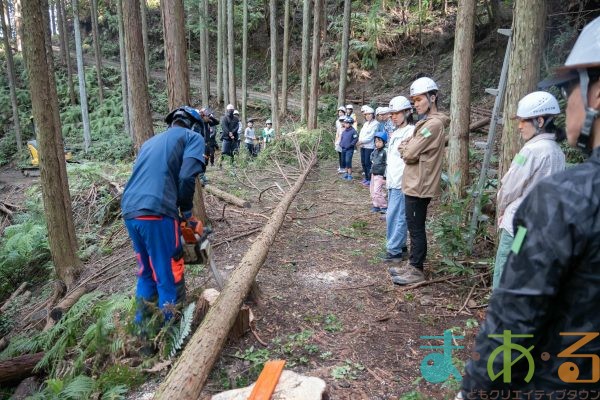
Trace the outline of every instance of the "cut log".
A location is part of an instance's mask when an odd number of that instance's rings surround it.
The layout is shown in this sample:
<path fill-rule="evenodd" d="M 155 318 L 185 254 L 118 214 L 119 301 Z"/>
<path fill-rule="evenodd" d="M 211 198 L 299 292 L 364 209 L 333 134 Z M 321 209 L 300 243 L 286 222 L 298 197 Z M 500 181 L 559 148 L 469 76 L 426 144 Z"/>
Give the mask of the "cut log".
<path fill-rule="evenodd" d="M 232 339 L 238 339 L 244 335 L 249 331 L 254 320 L 254 316 L 250 308 L 246 305 L 243 304 L 237 316 L 234 324 L 228 336 Z M 193 320 L 193 326 L 197 326 L 206 316 L 210 308 L 217 299 L 220 293 L 214 289 L 210 288 L 203 291 L 198 300 Z"/>
<path fill-rule="evenodd" d="M 5 312 L 8 308 L 13 300 L 24 291 L 28 284 L 28 282 L 23 282 L 11 295 L 2 306 L 0 309 L 1 312 Z"/>
<path fill-rule="evenodd" d="M 227 339 L 227 334 L 233 326 L 243 302 L 249 291 L 261 266 L 264 262 L 279 230 L 283 224 L 288 209 L 317 161 L 315 152 L 306 168 L 292 187 L 286 194 L 274 210 L 271 217 L 261 232 L 230 277 L 220 295 L 193 336 L 175 365 L 155 395 L 155 399 L 169 399 L 194 400 L 198 398 L 207 378 Z"/>
<path fill-rule="evenodd" d="M 293 399 L 312 400 L 324 400 L 329 398 L 327 392 L 326 383 L 320 378 L 304 376 L 289 370 L 284 370 L 279 379 L 278 383 L 270 400 L 289 400 Z M 248 399 L 255 385 L 255 383 L 247 387 L 223 392 L 212 396 L 211 400 L 244 400 Z"/>
<path fill-rule="evenodd" d="M 479 129 L 489 124 L 491 120 L 492 119 L 488 117 L 474 122 L 469 126 L 469 130 L 472 131 Z"/>
<path fill-rule="evenodd" d="M 211 185 L 206 185 L 204 188 L 206 192 L 211 194 L 228 203 L 236 206 L 242 208 L 251 208 L 251 202 L 242 199 L 229 193 L 219 189 Z"/>
<path fill-rule="evenodd" d="M 95 289 L 96 286 L 92 284 L 87 284 L 77 288 L 68 294 L 59 302 L 57 306 L 53 308 L 50 312 L 50 316 L 53 321 L 57 322 L 83 295 Z"/>
<path fill-rule="evenodd" d="M 44 352 L 39 352 L 39 353 L 23 355 L 9 359 L 0 362 L 0 384 L 3 384 L 11 382 L 18 382 L 29 376 L 33 375 L 33 371 L 38 362 L 44 357 Z"/>

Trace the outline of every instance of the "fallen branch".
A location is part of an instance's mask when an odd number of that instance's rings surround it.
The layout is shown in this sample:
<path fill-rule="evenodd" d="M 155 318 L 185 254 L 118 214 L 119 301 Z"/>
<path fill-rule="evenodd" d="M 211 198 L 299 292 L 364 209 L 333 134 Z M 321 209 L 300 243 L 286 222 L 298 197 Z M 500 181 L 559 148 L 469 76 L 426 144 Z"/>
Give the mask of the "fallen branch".
<path fill-rule="evenodd" d="M 477 283 L 473 285 L 470 290 L 465 301 L 461 307 L 456 313 L 456 315 L 460 314 L 462 310 L 466 307 L 477 285 Z"/>
<path fill-rule="evenodd" d="M 234 240 L 244 237 L 248 236 L 261 230 L 262 228 L 263 227 L 258 227 L 242 233 L 220 241 L 219 242 L 215 242 L 212 246 L 214 248 L 221 245 Z"/>
<path fill-rule="evenodd" d="M 23 282 L 11 295 L 0 308 L 0 312 L 5 312 L 9 307 L 12 301 L 24 291 L 28 284 L 28 282 Z"/>
<path fill-rule="evenodd" d="M 87 284 L 74 290 L 68 294 L 51 310 L 49 315 L 51 319 L 55 322 L 57 322 L 83 295 L 90 292 L 96 288 L 96 285 L 92 284 Z"/>
<path fill-rule="evenodd" d="M 310 161 L 300 177 L 286 194 L 273 212 L 271 217 L 238 266 L 233 272 L 215 303 L 210 309 L 203 322 L 190 340 L 178 361 L 169 374 L 155 395 L 155 399 L 176 399 L 189 400 L 198 398 L 207 378 L 227 339 L 227 335 L 234 323 L 245 298 L 249 292 L 257 274 L 264 262 L 279 230 L 283 225 L 287 211 L 295 197 L 302 187 L 311 169 L 317 163 L 316 150 Z"/>
<path fill-rule="evenodd" d="M 261 200 L 261 197 L 263 193 L 269 190 L 277 187 L 276 185 L 272 185 L 268 187 L 267 188 L 262 190 L 259 194 L 258 198 L 258 202 L 262 201 Z"/>
<path fill-rule="evenodd" d="M 207 185 L 203 188 L 206 192 L 211 194 L 228 203 L 236 206 L 242 208 L 250 208 L 251 205 L 249 201 L 243 200 L 238 197 L 219 189 L 211 185 Z"/>

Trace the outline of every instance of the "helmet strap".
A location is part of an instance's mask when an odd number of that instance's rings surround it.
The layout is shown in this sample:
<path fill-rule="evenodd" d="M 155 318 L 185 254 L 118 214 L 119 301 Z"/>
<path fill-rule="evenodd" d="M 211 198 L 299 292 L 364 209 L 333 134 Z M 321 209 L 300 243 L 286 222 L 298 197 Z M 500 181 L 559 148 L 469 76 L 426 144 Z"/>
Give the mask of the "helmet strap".
<path fill-rule="evenodd" d="M 583 104 L 586 112 L 584 122 L 577 141 L 577 147 L 586 154 L 590 153 L 592 127 L 595 120 L 599 114 L 599 110 L 588 107 L 588 98 L 589 76 L 586 68 L 578 69 Z"/>

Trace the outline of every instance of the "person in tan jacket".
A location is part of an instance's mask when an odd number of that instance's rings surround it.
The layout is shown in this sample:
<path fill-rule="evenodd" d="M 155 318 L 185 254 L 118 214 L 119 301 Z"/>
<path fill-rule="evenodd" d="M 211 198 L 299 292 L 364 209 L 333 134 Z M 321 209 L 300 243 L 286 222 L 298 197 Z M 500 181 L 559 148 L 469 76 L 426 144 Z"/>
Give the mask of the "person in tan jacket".
<path fill-rule="evenodd" d="M 440 193 L 440 180 L 445 144 L 445 128 L 449 122 L 449 118 L 444 114 L 437 111 L 438 86 L 431 78 L 423 77 L 413 82 L 410 88 L 410 97 L 420 118 L 415 127 L 413 135 L 399 145 L 401 155 L 406 165 L 402 180 L 402 190 L 405 196 L 405 208 L 406 218 L 410 239 L 410 256 L 406 264 L 400 268 L 391 268 L 389 271 L 395 284 L 404 285 L 420 282 L 424 280 L 423 267 L 427 251 L 427 240 L 425 226 L 428 205 L 433 197 Z"/>

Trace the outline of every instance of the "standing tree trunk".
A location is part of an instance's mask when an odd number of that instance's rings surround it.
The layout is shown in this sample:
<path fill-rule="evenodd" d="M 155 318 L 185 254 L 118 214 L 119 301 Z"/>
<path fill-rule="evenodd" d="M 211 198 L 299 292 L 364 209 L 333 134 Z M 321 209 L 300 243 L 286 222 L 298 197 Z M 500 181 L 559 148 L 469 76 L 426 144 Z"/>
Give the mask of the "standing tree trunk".
<path fill-rule="evenodd" d="M 0 0 L 0 11 L 2 18 L 1 24 L 3 37 L 4 50 L 7 60 L 7 71 L 11 102 L 13 119 L 13 125 L 14 125 L 17 148 L 19 152 L 22 150 L 22 143 L 20 122 L 19 118 L 18 105 L 16 93 L 16 77 L 12 51 L 9 40 L 10 30 L 8 27 L 9 21 L 5 17 L 4 11 L 5 9 L 3 0 Z"/>
<path fill-rule="evenodd" d="M 48 228 L 48 240 L 57 276 L 69 287 L 73 284 L 79 271 L 80 261 L 77 256 L 77 244 L 72 215 L 72 211 L 61 130 L 57 95 L 54 77 L 53 56 L 50 43 L 46 41 L 46 32 L 48 28 L 47 7 L 47 0 L 28 0 L 23 2 L 23 20 L 24 30 L 28 33 L 24 37 L 24 56 L 26 63 L 31 96 L 33 118 L 38 130 L 38 136 L 41 182 L 46 223 Z"/>
<path fill-rule="evenodd" d="M 546 21 L 546 2 L 542 0 L 516 0 L 513 21 L 513 30 L 511 40 L 511 50 L 507 80 L 507 90 L 504 105 L 504 122 L 501 143 L 501 152 L 499 178 L 505 174 L 520 146 L 520 139 L 517 130 L 517 121 L 510 118 L 516 113 L 518 101 L 525 95 L 534 90 L 539 79 L 539 65 L 542 54 Z"/>
<path fill-rule="evenodd" d="M 318 99 L 319 101 L 319 74 L 320 52 L 320 28 L 322 16 L 322 5 L 323 0 L 315 0 L 314 15 L 312 52 L 311 71 L 311 79 L 310 100 L 308 114 L 308 123 L 307 125 L 308 129 L 316 129 L 317 127 Z"/>
<path fill-rule="evenodd" d="M 50 24 L 50 33 L 52 37 L 54 35 L 56 31 L 55 22 L 55 16 L 54 5 L 50 4 L 49 12 Z"/>
<path fill-rule="evenodd" d="M 14 24 L 16 39 L 17 52 L 22 52 L 23 27 L 22 12 L 21 0 L 14 0 L 14 14 L 15 22 Z"/>
<path fill-rule="evenodd" d="M 455 198 L 462 198 L 465 193 L 465 188 L 468 183 L 469 173 L 469 158 L 468 151 L 469 137 L 471 78 L 474 32 L 474 19 L 476 0 L 459 0 L 455 32 L 452 74 L 452 83 L 450 118 L 448 162 L 451 192 Z"/>
<path fill-rule="evenodd" d="M 72 0 L 72 4 L 74 21 L 75 42 L 77 63 L 79 88 L 81 110 L 83 127 L 84 147 L 84 151 L 88 153 L 91 143 L 91 138 L 89 117 L 88 110 L 87 95 L 85 75 L 80 28 L 78 9 L 78 0 Z"/>
<path fill-rule="evenodd" d="M 64 43 L 66 55 L 67 82 L 71 105 L 76 105 L 77 103 L 74 87 L 73 78 L 73 73 L 72 68 L 70 51 L 69 44 L 69 37 L 67 29 L 67 13 L 65 0 L 58 0 L 60 3 L 60 11 L 62 15 L 62 27 L 61 27 L 64 32 L 65 38 L 65 43 Z"/>
<path fill-rule="evenodd" d="M 201 0 L 199 5 L 200 25 L 200 64 L 201 86 L 201 97 L 203 106 L 208 106 L 209 100 L 209 83 L 208 54 L 208 31 L 207 27 L 208 21 L 208 17 L 207 6 L 208 0 Z"/>
<path fill-rule="evenodd" d="M 147 18 L 147 9 L 146 0 L 140 0 L 140 7 L 142 30 L 142 35 L 144 50 L 144 55 L 146 75 L 149 82 L 150 79 L 150 57 L 148 37 Z"/>
<path fill-rule="evenodd" d="M 271 108 L 272 106 L 271 115 L 274 132 L 279 133 L 279 122 L 278 101 L 277 97 L 278 91 L 277 84 L 278 86 L 277 63 L 277 17 L 276 0 L 270 0 L 270 41 L 271 63 Z"/>
<path fill-rule="evenodd" d="M 344 0 L 343 29 L 341 49 L 340 75 L 339 79 L 338 106 L 342 106 L 346 103 L 345 99 L 347 78 L 348 66 L 349 38 L 350 34 L 351 12 L 351 0 Z"/>
<path fill-rule="evenodd" d="M 303 0 L 302 41 L 301 70 L 301 92 L 300 96 L 301 106 L 301 123 L 306 123 L 308 118 L 308 85 L 309 63 L 309 51 L 310 29 L 309 31 L 310 23 L 310 4 L 311 0 Z"/>
<path fill-rule="evenodd" d="M 127 72 L 128 92 L 135 95 L 129 97 L 130 128 L 134 136 L 134 145 L 137 152 L 145 140 L 153 136 L 152 117 L 149 104 L 149 97 L 147 79 L 145 72 L 143 43 L 142 36 L 141 27 L 139 23 L 140 17 L 140 5 L 139 0 L 126 0 L 122 2 L 123 8 Z"/>
<path fill-rule="evenodd" d="M 223 91 L 224 103 L 230 104 L 231 102 L 229 88 L 228 61 L 228 42 L 229 38 L 227 32 L 227 0 L 223 0 L 221 4 L 221 10 L 223 18 L 221 22 L 222 24 L 223 39 L 222 44 L 222 68 L 223 70 L 222 75 Z"/>
<path fill-rule="evenodd" d="M 119 38 L 120 60 L 121 82 L 122 107 L 123 111 L 124 129 L 127 135 L 133 140 L 134 136 L 131 127 L 129 112 L 127 69 L 126 53 L 123 20 L 123 13 L 122 0 L 118 0 L 116 5 L 117 7 L 118 24 Z"/>
<path fill-rule="evenodd" d="M 290 0 L 284 0 L 284 18 L 283 49 L 282 72 L 281 106 L 280 115 L 283 117 L 287 113 L 288 99 L 288 78 L 289 56 L 290 25 Z"/>
<path fill-rule="evenodd" d="M 242 89 L 241 112 L 241 116 L 243 121 L 247 121 L 246 109 L 247 107 L 247 58 L 248 36 L 248 0 L 243 0 L 243 25 L 242 32 L 243 36 L 242 41 L 242 84 L 241 82 Z"/>
<path fill-rule="evenodd" d="M 67 34 L 62 27 L 65 26 L 63 22 L 63 17 L 64 13 L 62 10 L 61 0 L 56 0 L 57 8 L 57 19 L 59 31 L 59 38 L 60 56 L 61 64 L 66 67 L 67 63 L 67 55 L 66 42 Z"/>
<path fill-rule="evenodd" d="M 230 103 L 237 107 L 236 91 L 235 78 L 234 47 L 234 11 L 233 0 L 227 0 L 227 24 L 228 38 L 227 42 L 228 46 L 228 66 L 229 88 L 229 103 Z"/>
<path fill-rule="evenodd" d="M 94 44 L 95 55 L 96 65 L 97 79 L 99 91 L 98 93 L 99 97 L 99 102 L 102 103 L 104 98 L 101 71 L 102 73 L 102 58 L 99 41 L 98 20 L 98 8 L 97 6 L 98 0 L 91 0 L 91 10 L 92 32 Z"/>
<path fill-rule="evenodd" d="M 419 44 L 422 48 L 423 43 L 422 40 L 422 28 L 423 12 L 422 1 L 424 0 L 418 0 L 418 11 L 419 15 L 418 19 L 419 31 Z"/>
<path fill-rule="evenodd" d="M 223 29 L 222 2 L 226 0 L 217 0 L 217 63 L 217 76 L 216 81 L 217 103 L 221 104 L 224 102 L 223 89 L 223 70 L 222 66 L 223 58 Z"/>
<path fill-rule="evenodd" d="M 183 6 L 183 0 L 161 0 L 161 5 L 163 25 L 166 72 L 166 76 L 169 110 L 172 110 L 183 105 L 189 105 L 189 74 L 186 45 L 184 13 Z"/>

